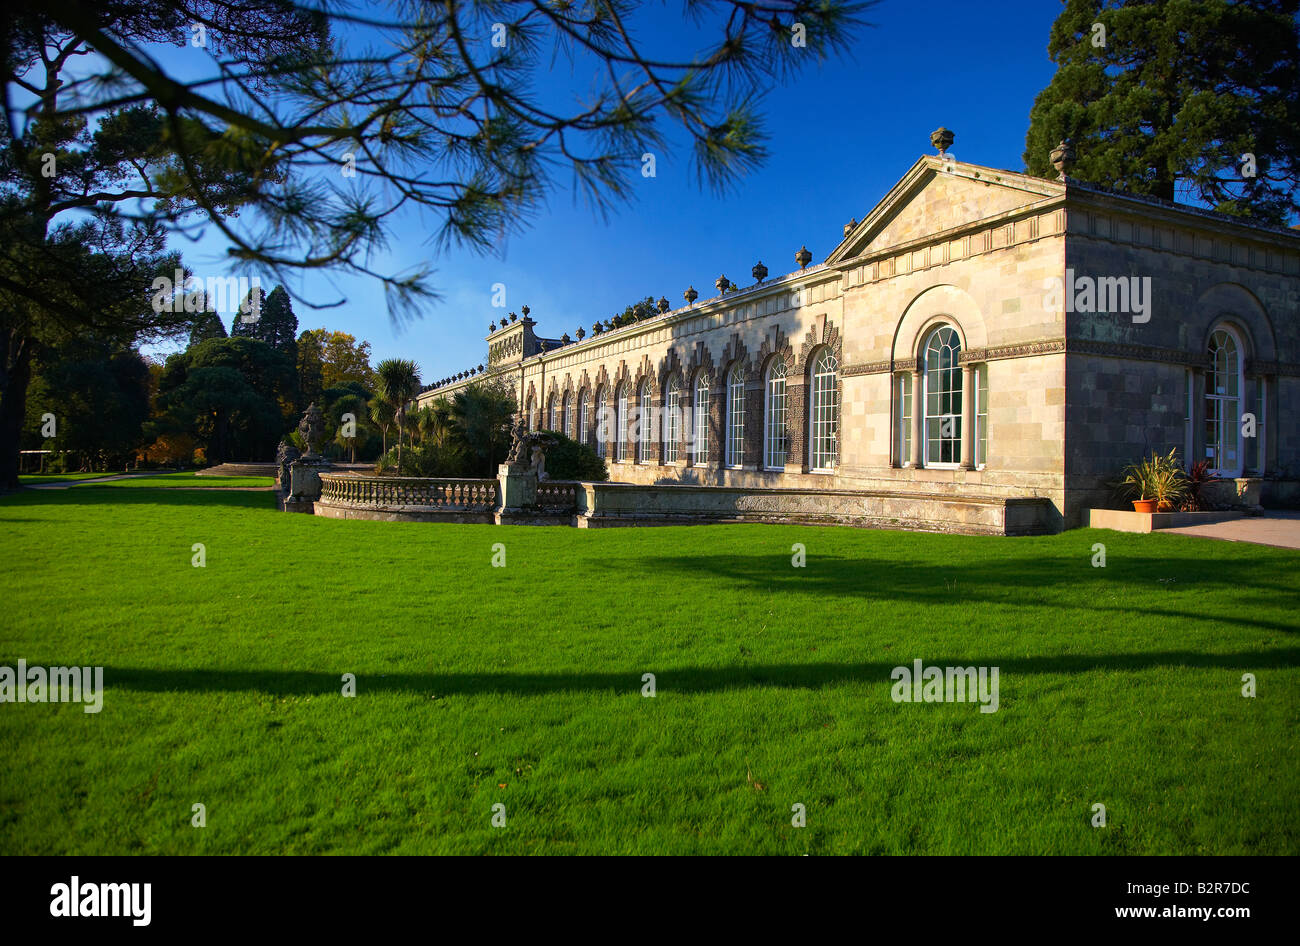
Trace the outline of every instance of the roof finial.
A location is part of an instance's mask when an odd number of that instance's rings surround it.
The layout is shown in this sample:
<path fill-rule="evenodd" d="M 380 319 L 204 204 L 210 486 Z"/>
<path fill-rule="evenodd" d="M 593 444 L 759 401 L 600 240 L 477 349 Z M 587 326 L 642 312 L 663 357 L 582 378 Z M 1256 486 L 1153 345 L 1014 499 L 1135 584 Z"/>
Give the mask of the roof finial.
<path fill-rule="evenodd" d="M 1074 167 L 1076 155 L 1071 142 L 1068 138 L 1061 141 L 1057 147 L 1050 153 L 1050 159 L 1053 166 L 1058 172 L 1058 181 L 1067 182 L 1069 171 Z"/>
<path fill-rule="evenodd" d="M 932 146 L 938 149 L 940 155 L 943 155 L 952 144 L 955 138 L 954 133 L 945 127 L 940 127 L 931 134 L 930 139 Z"/>

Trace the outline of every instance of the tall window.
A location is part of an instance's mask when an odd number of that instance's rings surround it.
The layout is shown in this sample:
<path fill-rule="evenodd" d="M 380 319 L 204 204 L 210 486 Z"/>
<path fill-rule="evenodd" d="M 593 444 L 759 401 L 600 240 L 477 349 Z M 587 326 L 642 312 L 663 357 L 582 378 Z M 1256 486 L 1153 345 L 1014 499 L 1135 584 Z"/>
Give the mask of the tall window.
<path fill-rule="evenodd" d="M 574 407 L 572 395 L 567 390 L 563 396 L 563 417 L 561 430 L 566 436 L 573 437 L 575 433 L 574 422 Z"/>
<path fill-rule="evenodd" d="M 745 380 L 742 365 L 738 363 L 730 371 L 728 385 L 728 421 L 726 427 L 725 463 L 729 467 L 740 467 L 743 461 L 744 418 L 745 406 Z"/>
<path fill-rule="evenodd" d="M 537 424 L 536 409 L 533 401 L 530 397 L 526 405 L 525 411 L 527 419 L 527 425 L 530 430 L 537 430 Z"/>
<path fill-rule="evenodd" d="M 588 437 L 588 423 L 587 419 L 588 403 L 586 391 L 584 390 L 579 394 L 577 402 L 577 426 L 576 424 L 577 440 L 581 443 L 587 443 Z"/>
<path fill-rule="evenodd" d="M 931 333 L 925 348 L 924 393 L 924 408 L 925 466 L 956 467 L 961 461 L 962 415 L 962 378 L 959 364 L 960 342 L 955 329 L 944 325 Z"/>
<path fill-rule="evenodd" d="M 595 396 L 595 402 L 597 414 L 596 421 L 596 447 L 598 456 L 603 458 L 607 456 L 609 442 L 617 437 L 617 427 L 611 428 L 610 410 L 607 401 L 607 389 L 604 385 L 597 389 Z M 617 425 L 616 417 L 613 424 Z"/>
<path fill-rule="evenodd" d="M 697 377 L 694 396 L 694 435 L 693 439 L 694 447 L 693 463 L 698 466 L 706 464 L 708 460 L 709 445 L 708 441 L 710 404 L 710 389 L 709 380 L 702 370 Z"/>
<path fill-rule="evenodd" d="M 912 452 L 912 411 L 913 407 L 912 376 L 909 372 L 897 376 L 899 413 L 898 417 L 898 466 L 905 466 L 910 464 Z"/>
<path fill-rule="evenodd" d="M 1206 421 L 1205 440 L 1206 458 L 1216 474 L 1223 476 L 1240 476 L 1242 472 L 1242 453 L 1240 447 L 1240 429 L 1242 385 L 1240 347 L 1234 334 L 1228 328 L 1213 332 L 1209 346 L 1210 367 L 1206 375 Z"/>
<path fill-rule="evenodd" d="M 980 364 L 976 370 L 975 377 L 977 391 L 975 419 L 977 435 L 975 446 L 975 465 L 977 469 L 982 469 L 987 461 L 988 435 L 988 364 Z"/>
<path fill-rule="evenodd" d="M 628 458 L 628 391 L 626 383 L 618 387 L 616 398 L 616 410 L 615 419 L 617 427 L 616 434 L 616 460 L 621 462 Z"/>
<path fill-rule="evenodd" d="M 830 348 L 823 348 L 814 361 L 811 378 L 810 419 L 810 469 L 823 472 L 834 470 L 838 457 L 838 394 L 836 374 L 838 363 Z"/>
<path fill-rule="evenodd" d="M 663 463 L 676 463 L 678 456 L 678 444 L 681 432 L 680 421 L 680 387 L 674 378 L 669 383 L 665 397 L 664 444 Z"/>
<path fill-rule="evenodd" d="M 637 462 L 643 463 L 647 462 L 653 435 L 652 416 L 652 404 L 650 383 L 647 379 L 642 382 L 639 394 L 639 413 L 636 452 Z"/>
<path fill-rule="evenodd" d="M 767 375 L 766 390 L 764 452 L 764 465 L 766 469 L 784 470 L 787 448 L 786 400 L 786 367 L 780 356 L 773 359 Z"/>
<path fill-rule="evenodd" d="M 547 430 L 557 430 L 556 397 L 553 392 L 548 398 L 547 405 Z"/>

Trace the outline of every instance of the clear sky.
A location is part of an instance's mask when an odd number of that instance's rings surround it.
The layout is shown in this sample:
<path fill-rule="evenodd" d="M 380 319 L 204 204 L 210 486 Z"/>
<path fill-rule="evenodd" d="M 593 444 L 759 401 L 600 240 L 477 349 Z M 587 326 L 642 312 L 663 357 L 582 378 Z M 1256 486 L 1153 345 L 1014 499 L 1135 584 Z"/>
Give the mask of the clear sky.
<path fill-rule="evenodd" d="M 431 222 L 414 215 L 397 221 L 388 259 L 375 259 L 375 266 L 391 273 L 430 260 L 443 300 L 417 321 L 398 327 L 390 322 L 381 288 L 372 281 L 307 274 L 292 289 L 309 300 L 324 301 L 346 296 L 346 305 L 317 311 L 295 301 L 300 330 L 324 325 L 372 342 L 373 360 L 401 356 L 417 361 L 426 384 L 478 364 L 486 359 L 487 323 L 527 303 L 542 335 L 556 337 L 609 317 L 640 297 L 665 295 L 676 308 L 689 284 L 708 298 L 720 273 L 743 285 L 752 284 L 751 267 L 761 258 L 774 277 L 798 268 L 793 255 L 805 243 L 818 263 L 834 248 L 849 218 L 862 219 L 922 153 L 934 153 L 928 135 L 942 124 L 957 135 L 951 153 L 960 160 L 1020 171 L 1032 100 L 1055 71 L 1046 53 L 1049 28 L 1063 6 L 1058 0 L 1001 0 L 989 5 L 957 0 L 885 0 L 867 15 L 874 25 L 861 33 L 850 56 L 807 68 L 763 100 L 770 158 L 722 197 L 699 186 L 685 152 L 657 155 L 656 177 L 635 179 L 636 199 L 603 220 L 562 185 L 527 230 L 485 257 L 462 249 L 434 256 Z M 641 17 L 642 32 L 691 52 L 704 46 L 671 1 Z M 189 266 L 201 272 L 219 262 L 225 244 L 210 233 L 199 245 L 174 241 Z M 589 79 L 561 71 L 546 81 L 582 91 Z M 491 307 L 493 283 L 506 285 L 506 309 Z"/>

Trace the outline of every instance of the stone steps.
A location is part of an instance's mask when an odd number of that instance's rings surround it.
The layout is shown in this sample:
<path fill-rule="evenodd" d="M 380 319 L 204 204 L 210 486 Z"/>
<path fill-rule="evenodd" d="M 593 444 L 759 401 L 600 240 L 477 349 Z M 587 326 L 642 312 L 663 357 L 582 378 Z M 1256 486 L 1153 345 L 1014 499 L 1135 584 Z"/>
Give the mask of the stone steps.
<path fill-rule="evenodd" d="M 214 467 L 199 470 L 194 476 L 207 477 L 271 477 L 276 476 L 276 463 L 219 463 Z"/>

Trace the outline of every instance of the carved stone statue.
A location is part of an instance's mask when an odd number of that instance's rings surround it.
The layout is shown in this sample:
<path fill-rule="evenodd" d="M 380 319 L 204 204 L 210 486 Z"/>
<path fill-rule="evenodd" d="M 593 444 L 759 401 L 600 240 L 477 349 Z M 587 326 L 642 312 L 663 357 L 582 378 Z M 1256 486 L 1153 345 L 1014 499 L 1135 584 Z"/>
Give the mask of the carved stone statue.
<path fill-rule="evenodd" d="M 318 447 L 323 442 L 325 431 L 323 415 L 317 405 L 313 401 L 307 409 L 299 423 L 297 430 L 307 447 L 307 452 L 303 456 L 314 457 L 319 455 Z"/>
<path fill-rule="evenodd" d="M 545 449 L 546 445 L 542 443 L 540 438 L 534 438 L 531 450 L 531 467 L 539 481 L 547 479 L 547 475 L 545 471 Z"/>
<path fill-rule="evenodd" d="M 301 456 L 300 451 L 292 444 L 283 438 L 278 445 L 276 457 L 277 486 L 287 489 L 290 481 L 290 465 Z"/>
<path fill-rule="evenodd" d="M 527 447 L 531 438 L 529 432 L 526 418 L 522 415 L 511 430 L 511 445 L 507 459 L 507 463 L 521 463 L 525 462 Z"/>

